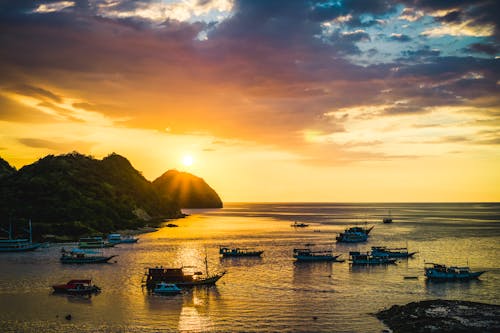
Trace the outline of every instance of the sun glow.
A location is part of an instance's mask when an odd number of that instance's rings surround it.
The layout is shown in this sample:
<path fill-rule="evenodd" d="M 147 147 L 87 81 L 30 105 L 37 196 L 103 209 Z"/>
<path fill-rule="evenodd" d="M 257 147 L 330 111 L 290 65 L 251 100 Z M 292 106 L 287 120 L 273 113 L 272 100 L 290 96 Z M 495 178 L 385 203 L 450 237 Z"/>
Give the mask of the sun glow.
<path fill-rule="evenodd" d="M 193 157 L 190 155 L 184 155 L 182 159 L 182 161 L 183 165 L 189 167 L 189 166 L 193 165 L 194 161 Z"/>

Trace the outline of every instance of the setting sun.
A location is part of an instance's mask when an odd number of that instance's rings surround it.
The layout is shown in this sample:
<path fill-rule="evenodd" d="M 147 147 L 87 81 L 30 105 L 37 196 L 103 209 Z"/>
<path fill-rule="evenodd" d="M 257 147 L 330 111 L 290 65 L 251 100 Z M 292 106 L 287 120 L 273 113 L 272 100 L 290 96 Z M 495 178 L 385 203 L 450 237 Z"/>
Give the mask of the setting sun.
<path fill-rule="evenodd" d="M 182 159 L 182 162 L 184 166 L 191 166 L 193 164 L 194 160 L 192 156 L 190 155 L 184 155 Z"/>

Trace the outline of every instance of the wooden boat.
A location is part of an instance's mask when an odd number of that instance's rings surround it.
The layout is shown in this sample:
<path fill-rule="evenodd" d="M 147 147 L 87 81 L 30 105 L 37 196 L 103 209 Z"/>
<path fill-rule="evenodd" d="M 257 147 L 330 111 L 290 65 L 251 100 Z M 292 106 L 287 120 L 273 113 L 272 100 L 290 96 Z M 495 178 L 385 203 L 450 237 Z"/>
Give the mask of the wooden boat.
<path fill-rule="evenodd" d="M 0 252 L 19 252 L 34 251 L 42 245 L 41 243 L 32 243 L 32 232 L 31 219 L 29 222 L 29 239 L 12 239 L 12 227 L 11 223 L 8 231 L 4 230 L 8 233 L 8 239 L 0 239 Z"/>
<path fill-rule="evenodd" d="M 115 234 L 109 234 L 108 237 L 108 242 L 112 244 L 124 244 L 137 243 L 138 240 L 139 239 L 131 236 L 126 236 L 124 237 L 117 233 L 113 233 Z"/>
<path fill-rule="evenodd" d="M 264 251 L 260 250 L 256 250 L 244 248 L 237 248 L 219 247 L 219 252 L 222 256 L 223 257 L 260 257 Z"/>
<path fill-rule="evenodd" d="M 175 284 L 163 282 L 161 282 L 156 284 L 153 290 L 154 294 L 167 295 L 173 295 L 181 293 L 182 290 Z"/>
<path fill-rule="evenodd" d="M 349 252 L 351 264 L 362 265 L 372 265 L 391 264 L 395 264 L 397 259 L 395 258 L 390 258 L 386 256 L 375 256 L 370 253 L 371 252 L 362 253 L 358 251 L 350 251 L 352 252 Z"/>
<path fill-rule="evenodd" d="M 226 271 L 212 275 L 205 275 L 201 272 L 189 272 L 186 267 L 174 268 L 165 268 L 161 267 L 147 268 L 145 274 L 143 281 L 148 288 L 154 288 L 155 285 L 161 282 L 176 284 L 179 287 L 187 287 L 205 285 L 213 285 L 226 274 Z"/>
<path fill-rule="evenodd" d="M 98 293 L 101 289 L 95 285 L 92 285 L 92 281 L 89 279 L 81 279 L 79 280 L 71 280 L 65 284 L 55 285 L 51 286 L 53 287 L 55 293 L 79 294 L 87 294 Z"/>
<path fill-rule="evenodd" d="M 64 264 L 86 264 L 101 263 L 105 263 L 118 255 L 105 256 L 98 252 L 93 252 L 87 251 L 80 249 L 74 249 L 67 251 L 63 248 L 61 252 L 60 262 Z"/>
<path fill-rule="evenodd" d="M 363 227 L 355 226 L 356 227 L 351 227 L 345 230 L 345 232 L 356 232 L 365 233 L 366 235 L 370 235 L 369 234 L 374 227 L 375 226 L 367 227 L 368 226 Z"/>
<path fill-rule="evenodd" d="M 350 231 L 347 229 L 342 233 L 341 233 L 336 237 L 336 241 L 338 242 L 349 243 L 354 243 L 363 242 L 367 241 L 369 235 L 364 232 Z"/>
<path fill-rule="evenodd" d="M 430 280 L 449 281 L 460 280 L 464 281 L 465 280 L 478 279 L 485 271 L 472 272 L 469 267 L 460 267 L 452 266 L 448 267 L 442 264 L 430 263 L 425 264 L 430 266 L 425 268 L 425 276 Z"/>
<path fill-rule="evenodd" d="M 408 252 L 408 248 L 389 248 L 382 246 L 373 246 L 371 251 L 372 255 L 377 256 L 387 256 L 391 258 L 407 258 L 411 257 L 417 253 L 418 252 Z"/>
<path fill-rule="evenodd" d="M 310 226 L 308 225 L 310 224 L 303 223 L 299 223 L 296 221 L 292 224 L 291 225 L 292 227 L 301 228 Z"/>
<path fill-rule="evenodd" d="M 338 259 L 341 255 L 334 255 L 331 250 L 318 250 L 314 251 L 309 248 L 297 248 L 293 250 L 293 257 L 297 259 L 297 261 L 326 261 L 339 262 L 343 262 L 346 260 Z"/>
<path fill-rule="evenodd" d="M 109 247 L 113 247 L 114 245 L 113 243 L 105 242 L 104 241 L 101 237 L 82 237 L 84 238 L 80 238 L 78 245 L 79 248 L 84 249 L 92 249 Z"/>

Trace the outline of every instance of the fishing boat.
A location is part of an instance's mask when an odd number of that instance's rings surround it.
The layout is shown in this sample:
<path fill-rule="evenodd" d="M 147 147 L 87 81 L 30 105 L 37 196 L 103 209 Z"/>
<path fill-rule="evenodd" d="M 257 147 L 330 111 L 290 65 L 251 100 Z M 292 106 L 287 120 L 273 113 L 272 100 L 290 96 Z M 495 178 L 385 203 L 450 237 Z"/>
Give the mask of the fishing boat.
<path fill-rule="evenodd" d="M 367 241 L 369 235 L 364 232 L 350 231 L 347 228 L 344 232 L 340 233 L 339 234 L 336 238 L 337 243 L 338 242 L 349 243 L 354 243 L 363 242 Z"/>
<path fill-rule="evenodd" d="M 92 249 L 109 247 L 113 247 L 114 245 L 113 243 L 105 242 L 104 241 L 102 237 L 84 237 L 80 239 L 78 243 L 78 247 L 82 249 Z"/>
<path fill-rule="evenodd" d="M 390 248 L 383 246 L 373 246 L 371 251 L 374 256 L 387 256 L 391 258 L 407 258 L 411 257 L 417 253 L 418 252 L 408 252 L 408 251 L 407 247 L 403 248 Z"/>
<path fill-rule="evenodd" d="M 346 260 L 338 259 L 341 255 L 334 255 L 332 250 L 312 250 L 309 248 L 297 248 L 293 250 L 293 257 L 299 261 L 328 261 L 339 262 L 343 262 Z"/>
<path fill-rule="evenodd" d="M 356 227 L 351 227 L 345 230 L 345 232 L 356 232 L 365 233 L 366 235 L 370 235 L 369 234 L 374 227 L 374 226 L 369 227 L 367 226 L 363 227 L 355 226 Z"/>
<path fill-rule="evenodd" d="M 41 243 L 33 243 L 32 238 L 32 232 L 31 219 L 29 222 L 29 239 L 12 239 L 12 224 L 9 225 L 9 231 L 5 230 L 8 234 L 8 239 L 0 239 L 0 252 L 20 252 L 31 251 L 35 250 L 41 246 Z"/>
<path fill-rule="evenodd" d="M 298 228 L 296 227 L 301 228 L 308 227 L 309 225 L 310 224 L 303 223 L 299 223 L 296 221 L 295 220 L 293 224 L 290 225 L 293 227 Z"/>
<path fill-rule="evenodd" d="M 126 244 L 137 243 L 138 240 L 139 239 L 131 236 L 122 236 L 121 234 L 115 233 L 113 234 L 109 234 L 108 237 L 108 242 L 112 244 Z"/>
<path fill-rule="evenodd" d="M 60 262 L 64 264 L 81 264 L 102 263 L 106 263 L 111 259 L 117 256 L 117 255 L 106 256 L 102 255 L 102 253 L 94 251 L 87 251 L 80 249 L 75 248 L 67 251 L 62 247 L 61 252 Z"/>
<path fill-rule="evenodd" d="M 95 285 L 92 285 L 92 281 L 89 279 L 80 279 L 78 280 L 71 280 L 65 284 L 55 285 L 51 286 L 53 287 L 55 293 L 79 294 L 89 294 L 98 293 L 102 290 Z"/>
<path fill-rule="evenodd" d="M 388 224 L 393 222 L 393 219 L 391 215 L 391 214 L 390 210 L 387 216 L 383 218 L 383 223 Z"/>
<path fill-rule="evenodd" d="M 430 263 L 425 264 L 430 266 L 425 268 L 425 276 L 430 280 L 448 281 L 459 280 L 467 280 L 476 279 L 480 277 L 485 271 L 472 272 L 469 267 L 460 267 L 452 266 L 448 267 L 442 264 Z"/>
<path fill-rule="evenodd" d="M 369 252 L 363 253 L 362 253 L 358 251 L 350 251 L 352 252 L 349 252 L 351 264 L 362 265 L 372 265 L 391 264 L 395 264 L 397 259 L 395 258 L 390 258 L 387 256 L 376 256 Z"/>
<path fill-rule="evenodd" d="M 154 294 L 167 295 L 173 295 L 181 293 L 182 289 L 180 289 L 177 285 L 172 283 L 161 282 L 156 284 L 153 290 Z"/>
<path fill-rule="evenodd" d="M 231 248 L 223 246 L 219 248 L 219 252 L 222 256 L 223 257 L 260 257 L 264 251 L 262 250 L 257 250 L 245 248 Z"/>

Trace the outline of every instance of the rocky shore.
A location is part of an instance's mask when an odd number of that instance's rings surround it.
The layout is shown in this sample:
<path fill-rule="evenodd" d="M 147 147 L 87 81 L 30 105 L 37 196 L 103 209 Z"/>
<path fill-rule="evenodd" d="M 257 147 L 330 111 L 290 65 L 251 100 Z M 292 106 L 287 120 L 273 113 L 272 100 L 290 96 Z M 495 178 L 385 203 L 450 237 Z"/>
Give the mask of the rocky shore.
<path fill-rule="evenodd" d="M 481 303 L 464 301 L 444 300 L 429 300 L 409 303 L 405 305 L 395 305 L 387 309 L 382 310 L 375 314 L 376 317 L 384 322 L 394 333 L 403 332 L 421 333 L 428 332 L 466 332 L 471 333 L 500 332 L 500 306 L 496 305 Z"/>

